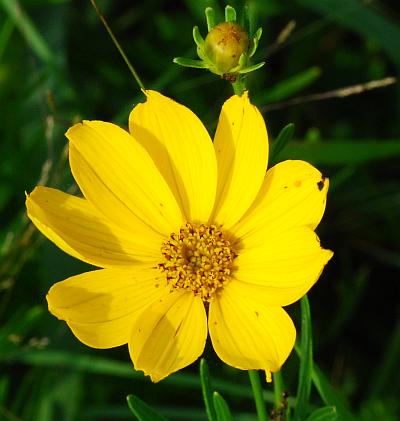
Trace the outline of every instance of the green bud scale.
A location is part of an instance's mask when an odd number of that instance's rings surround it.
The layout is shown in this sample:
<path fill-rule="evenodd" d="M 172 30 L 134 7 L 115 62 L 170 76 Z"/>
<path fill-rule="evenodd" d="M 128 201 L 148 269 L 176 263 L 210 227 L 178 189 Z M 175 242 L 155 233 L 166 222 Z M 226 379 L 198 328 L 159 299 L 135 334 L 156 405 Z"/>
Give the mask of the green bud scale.
<path fill-rule="evenodd" d="M 249 73 L 263 66 L 265 62 L 249 65 L 249 59 L 255 54 L 262 31 L 260 27 L 253 36 L 249 37 L 248 33 L 236 22 L 236 12 L 234 8 L 230 6 L 226 6 L 225 13 L 225 22 L 215 25 L 215 18 L 213 9 L 209 7 L 205 9 L 206 14 L 208 33 L 205 39 L 202 37 L 197 26 L 193 28 L 193 37 L 197 47 L 197 52 L 200 60 L 196 60 L 179 57 L 172 60 L 178 64 L 186 67 L 205 68 L 212 72 L 233 83 L 247 73 Z"/>

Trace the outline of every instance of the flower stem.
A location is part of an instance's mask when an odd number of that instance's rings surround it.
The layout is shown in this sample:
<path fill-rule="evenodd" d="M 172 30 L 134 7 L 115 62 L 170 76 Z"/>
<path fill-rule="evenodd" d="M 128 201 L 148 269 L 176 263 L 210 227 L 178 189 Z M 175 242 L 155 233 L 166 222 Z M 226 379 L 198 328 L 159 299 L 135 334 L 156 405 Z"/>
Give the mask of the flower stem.
<path fill-rule="evenodd" d="M 273 373 L 274 394 L 275 408 L 277 409 L 281 407 L 282 401 L 283 385 L 282 376 L 280 371 Z"/>
<path fill-rule="evenodd" d="M 268 417 L 264 402 L 263 393 L 259 373 L 255 370 L 250 370 L 248 371 L 254 398 L 259 421 L 268 421 Z"/>
<path fill-rule="evenodd" d="M 242 75 L 238 75 L 238 76 L 235 82 L 232 82 L 232 87 L 234 91 L 234 94 L 240 96 L 243 94 L 246 89 L 245 79 Z"/>
<path fill-rule="evenodd" d="M 103 24 L 111 38 L 125 62 L 136 81 L 139 86 L 141 89 L 145 89 L 145 88 L 140 78 L 124 52 L 121 46 L 112 31 L 105 18 L 101 12 L 95 0 L 90 0 L 99 18 Z"/>

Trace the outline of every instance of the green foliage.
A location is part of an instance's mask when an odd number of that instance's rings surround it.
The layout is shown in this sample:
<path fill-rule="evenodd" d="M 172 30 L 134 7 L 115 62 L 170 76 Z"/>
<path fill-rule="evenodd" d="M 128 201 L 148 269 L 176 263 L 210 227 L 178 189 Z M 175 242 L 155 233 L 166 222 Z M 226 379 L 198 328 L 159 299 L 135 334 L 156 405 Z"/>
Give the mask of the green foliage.
<path fill-rule="evenodd" d="M 213 400 L 215 409 L 217 416 L 217 421 L 233 421 L 232 415 L 228 406 L 226 402 L 222 396 L 217 392 L 214 392 L 213 396 Z"/>
<path fill-rule="evenodd" d="M 312 332 L 310 308 L 307 296 L 304 296 L 301 300 L 301 337 L 300 344 L 301 354 L 298 385 L 296 397 L 296 405 L 294 415 L 294 420 L 303 420 L 309 411 L 309 403 L 312 381 L 313 365 Z"/>
<path fill-rule="evenodd" d="M 271 162 L 277 161 L 276 160 L 280 153 L 285 147 L 292 139 L 294 134 L 294 130 L 295 130 L 294 124 L 290 123 L 289 123 L 281 130 L 273 144 L 270 159 Z"/>
<path fill-rule="evenodd" d="M 216 409 L 214 405 L 214 400 L 209 371 L 208 366 L 205 359 L 203 357 L 200 361 L 200 377 L 202 388 L 203 398 L 207 415 L 209 421 L 217 421 L 217 416 Z"/>
<path fill-rule="evenodd" d="M 314 411 L 306 420 L 307 421 L 334 421 L 338 419 L 337 416 L 336 408 L 334 407 L 328 407 L 330 406 L 326 407 L 320 408 Z"/>
<path fill-rule="evenodd" d="M 312 67 L 307 69 L 285 79 L 275 84 L 268 90 L 266 90 L 255 97 L 255 102 L 267 104 L 267 103 L 280 101 L 300 92 L 309 86 L 319 78 L 321 74 L 320 68 L 316 67 Z"/>
<path fill-rule="evenodd" d="M 143 401 L 137 397 L 132 395 L 128 395 L 127 398 L 128 405 L 130 409 L 137 419 L 139 421 L 168 421 L 155 411 Z"/>
<path fill-rule="evenodd" d="M 258 44 L 253 63 L 267 62 L 261 70 L 244 76 L 252 100 L 263 111 L 271 140 L 271 164 L 285 159 L 304 159 L 316 165 L 331 180 L 327 211 L 318 231 L 322 245 L 336 252 L 318 284 L 308 293 L 313 315 L 312 355 L 309 319 L 301 317 L 299 305 L 288 306 L 299 333 L 301 362 L 292 356 L 270 386 L 262 381 L 262 395 L 267 411 L 286 411 L 287 419 L 324 420 L 398 420 L 399 413 L 400 330 L 398 316 L 398 271 L 400 259 L 399 218 L 400 94 L 398 84 L 345 97 L 306 102 L 301 97 L 395 75 L 400 67 L 400 26 L 393 12 L 397 2 L 336 1 L 298 0 L 291 2 L 254 0 L 245 11 L 239 1 L 230 2 L 237 12 L 237 22 L 243 22 Z M 60 0 L 24 1 L 0 0 L 0 318 L 0 420 L 131 420 L 134 416 L 124 401 L 127 392 L 134 395 L 128 400 L 137 418 L 162 416 L 175 420 L 229 419 L 230 411 L 238 421 L 254 420 L 256 412 L 248 374 L 221 365 L 211 350 L 206 349 L 212 380 L 203 361 L 201 380 L 192 366 L 156 384 L 134 371 L 126 349 L 92 350 L 78 343 L 64 324 L 48 314 L 45 296 L 52 283 L 89 269 L 56 249 L 33 229 L 25 217 L 24 196 L 38 183 L 77 194 L 68 165 L 65 131 L 75 122 L 85 118 L 113 121 L 125 127 L 133 104 L 143 100 L 143 96 L 89 3 Z M 185 0 L 174 10 L 165 2 L 151 0 L 144 2 L 98 2 L 122 46 L 147 88 L 160 90 L 193 109 L 213 134 L 221 104 L 233 93 L 229 83 L 208 72 L 178 67 L 170 61 L 178 55 L 196 58 L 191 32 L 194 25 L 199 25 L 199 33 L 206 33 L 204 6 L 211 6 L 216 13 L 206 15 L 209 28 L 224 19 L 224 3 Z M 295 29 L 284 36 L 282 30 L 295 20 Z M 200 396 L 206 390 L 206 410 Z M 284 102 L 296 97 L 298 101 L 292 105 Z"/>

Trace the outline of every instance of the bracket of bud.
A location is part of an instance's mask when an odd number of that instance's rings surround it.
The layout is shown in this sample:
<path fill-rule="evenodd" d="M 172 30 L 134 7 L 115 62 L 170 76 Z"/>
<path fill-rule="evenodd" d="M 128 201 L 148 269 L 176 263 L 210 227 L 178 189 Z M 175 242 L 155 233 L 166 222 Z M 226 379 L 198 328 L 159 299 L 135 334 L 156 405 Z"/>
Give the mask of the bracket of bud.
<path fill-rule="evenodd" d="M 180 57 L 174 58 L 173 61 L 178 64 L 187 67 L 202 68 L 207 69 L 213 73 L 218 75 L 234 84 L 239 82 L 241 75 L 249 73 L 262 67 L 265 63 L 264 61 L 250 66 L 249 60 L 256 52 L 260 38 L 262 34 L 262 28 L 258 28 L 254 35 L 250 37 L 246 31 L 236 21 L 236 12 L 234 8 L 228 5 L 225 9 L 225 21 L 215 25 L 215 15 L 214 10 L 210 7 L 205 8 L 205 14 L 207 23 L 208 33 L 204 40 L 197 26 L 193 27 L 193 38 L 197 47 L 197 53 L 200 60 L 196 60 Z"/>

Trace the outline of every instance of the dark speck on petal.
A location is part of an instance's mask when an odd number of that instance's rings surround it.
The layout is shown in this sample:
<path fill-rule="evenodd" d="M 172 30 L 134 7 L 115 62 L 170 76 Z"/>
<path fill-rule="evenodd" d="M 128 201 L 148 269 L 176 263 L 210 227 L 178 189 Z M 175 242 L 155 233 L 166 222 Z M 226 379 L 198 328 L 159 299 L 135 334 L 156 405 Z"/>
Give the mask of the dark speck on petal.
<path fill-rule="evenodd" d="M 323 189 L 325 181 L 325 177 L 321 177 L 323 178 L 318 182 L 317 181 L 317 186 L 320 191 Z"/>

